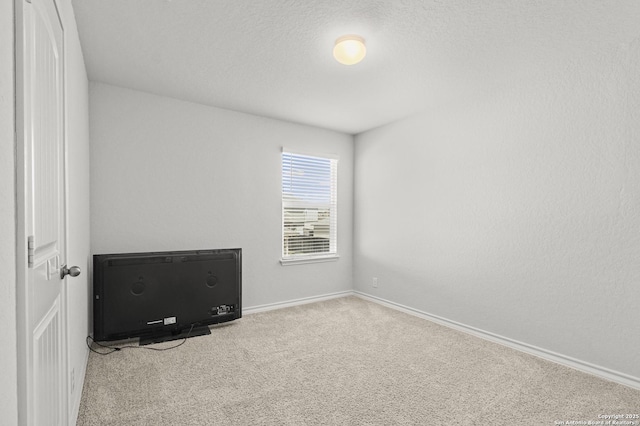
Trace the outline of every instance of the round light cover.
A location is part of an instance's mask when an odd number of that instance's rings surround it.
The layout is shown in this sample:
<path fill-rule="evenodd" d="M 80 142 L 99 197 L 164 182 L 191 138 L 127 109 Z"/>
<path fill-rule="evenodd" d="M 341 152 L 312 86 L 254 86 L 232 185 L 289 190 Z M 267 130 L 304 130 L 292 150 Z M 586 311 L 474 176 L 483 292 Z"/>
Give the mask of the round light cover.
<path fill-rule="evenodd" d="M 337 39 L 333 50 L 333 54 L 336 60 L 341 63 L 347 65 L 353 65 L 361 61 L 366 56 L 366 49 L 363 38 L 356 35 L 346 35 Z"/>

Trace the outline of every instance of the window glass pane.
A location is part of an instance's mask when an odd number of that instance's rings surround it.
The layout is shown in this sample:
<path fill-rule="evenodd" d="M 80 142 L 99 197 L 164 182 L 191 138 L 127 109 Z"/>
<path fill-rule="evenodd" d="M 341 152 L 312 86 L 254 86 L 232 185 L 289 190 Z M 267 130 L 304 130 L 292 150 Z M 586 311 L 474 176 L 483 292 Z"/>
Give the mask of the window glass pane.
<path fill-rule="evenodd" d="M 331 195 L 331 159 L 316 158 L 312 161 L 304 157 L 290 155 L 283 155 L 283 199 L 294 201 L 321 202 L 329 203 Z"/>
<path fill-rule="evenodd" d="M 298 254 L 323 253 L 330 253 L 330 209 L 284 207 L 284 255 L 287 256 Z"/>
<path fill-rule="evenodd" d="M 337 182 L 337 160 L 325 158 L 283 153 L 282 158 L 283 248 L 283 258 L 305 257 L 332 254 L 336 253 L 337 198 L 336 194 Z"/>

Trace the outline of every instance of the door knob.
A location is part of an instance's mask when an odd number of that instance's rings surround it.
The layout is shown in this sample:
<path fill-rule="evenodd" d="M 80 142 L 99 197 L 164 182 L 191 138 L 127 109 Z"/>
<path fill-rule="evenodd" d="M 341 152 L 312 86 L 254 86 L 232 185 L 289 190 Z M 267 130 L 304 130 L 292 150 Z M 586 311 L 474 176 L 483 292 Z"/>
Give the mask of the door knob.
<path fill-rule="evenodd" d="M 62 266 L 59 278 L 63 279 L 66 275 L 70 275 L 72 277 L 77 277 L 81 272 L 81 268 L 77 266 L 73 266 L 67 269 L 67 265 Z"/>

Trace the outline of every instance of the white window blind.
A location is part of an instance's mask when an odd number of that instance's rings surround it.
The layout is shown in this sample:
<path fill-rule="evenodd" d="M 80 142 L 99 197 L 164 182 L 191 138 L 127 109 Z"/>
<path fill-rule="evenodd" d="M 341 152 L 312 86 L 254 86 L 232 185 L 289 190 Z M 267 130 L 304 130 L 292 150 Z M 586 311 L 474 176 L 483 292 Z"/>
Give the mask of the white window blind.
<path fill-rule="evenodd" d="M 325 258 L 337 255 L 337 159 L 282 152 L 282 222 L 283 226 L 282 241 L 282 260 L 288 260 Z"/>

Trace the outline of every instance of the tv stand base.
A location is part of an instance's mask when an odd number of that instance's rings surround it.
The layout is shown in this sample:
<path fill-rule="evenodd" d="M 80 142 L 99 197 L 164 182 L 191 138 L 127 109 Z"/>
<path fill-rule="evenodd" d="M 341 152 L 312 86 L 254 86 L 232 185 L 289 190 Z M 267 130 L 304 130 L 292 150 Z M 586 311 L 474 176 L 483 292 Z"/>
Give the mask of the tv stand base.
<path fill-rule="evenodd" d="M 171 332 L 140 337 L 139 341 L 139 345 L 142 346 L 150 344 L 170 341 L 211 334 L 209 327 L 205 325 L 206 326 L 199 326 L 192 329 L 184 329 L 180 332 L 175 334 Z"/>

